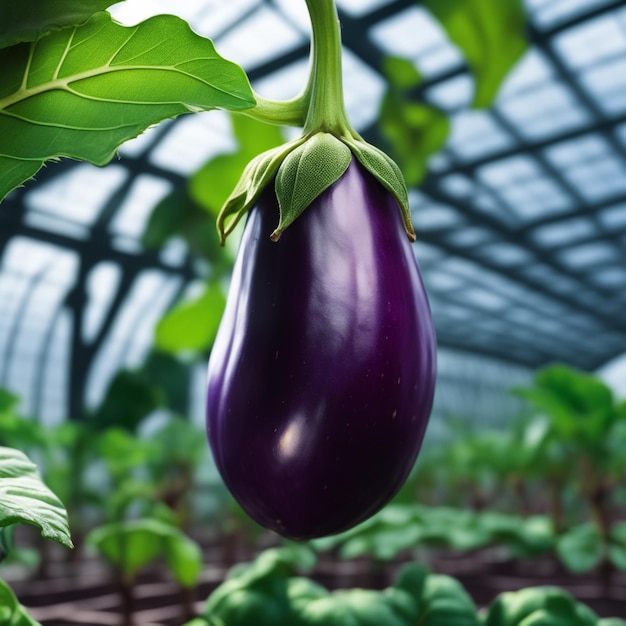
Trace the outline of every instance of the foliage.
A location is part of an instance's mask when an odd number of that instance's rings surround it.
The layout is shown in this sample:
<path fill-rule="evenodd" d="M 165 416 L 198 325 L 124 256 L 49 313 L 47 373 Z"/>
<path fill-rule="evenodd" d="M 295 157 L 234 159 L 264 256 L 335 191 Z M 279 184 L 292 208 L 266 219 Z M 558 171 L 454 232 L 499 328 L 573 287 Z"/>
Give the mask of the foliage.
<path fill-rule="evenodd" d="M 42 537 L 51 539 L 69 548 L 73 547 L 67 521 L 67 514 L 62 503 L 41 480 L 35 465 L 20 451 L 5 447 L 0 447 L 0 561 L 4 558 L 12 546 L 8 535 L 15 524 L 21 523 L 40 527 Z M 0 580 L 0 626 L 39 626 L 18 601 L 11 589 L 4 581 Z M 0 394 L 5 400 L 8 394 Z"/>
<path fill-rule="evenodd" d="M 42 3 L 38 0 L 24 0 L 17 3 L 11 3 L 5 2 L 0 5 L 0 21 L 2 28 L 0 35 L 0 49 L 17 43 L 33 41 L 42 35 L 67 26 L 77 26 L 83 23 L 93 14 L 114 4 L 117 0 L 56 0 L 52 2 Z"/>
<path fill-rule="evenodd" d="M 321 550 L 338 549 L 341 557 L 347 559 L 367 555 L 379 560 L 388 561 L 398 556 L 402 551 L 413 551 L 420 547 L 442 547 L 458 550 L 471 550 L 495 545 L 508 547 L 516 556 L 527 556 L 545 553 L 553 548 L 555 540 L 550 522 L 546 517 L 538 516 L 523 518 L 518 515 L 489 512 L 477 512 L 447 507 L 425 507 L 414 504 L 391 504 L 374 516 L 356 527 L 344 533 L 314 541 L 312 545 Z"/>
<path fill-rule="evenodd" d="M 0 528 L 19 523 L 35 525 L 41 529 L 42 536 L 56 541 L 68 547 L 72 547 L 66 512 L 62 503 L 41 480 L 36 467 L 22 452 L 10 448 L 0 447 Z"/>
<path fill-rule="evenodd" d="M 497 94 L 502 81 L 527 49 L 527 42 L 525 34 L 526 21 L 523 0 L 502 0 L 496 3 L 485 0 L 425 0 L 425 6 L 438 20 L 445 30 L 453 43 L 457 45 L 464 54 L 475 80 L 474 106 L 478 108 L 490 106 Z"/>
<path fill-rule="evenodd" d="M 322 624 L 326 626 L 361 625 L 366 626 L 384 624 L 391 626 L 406 626 L 417 623 L 434 626 L 452 623 L 467 626 L 478 625 L 475 608 L 470 598 L 457 582 L 448 577 L 428 575 L 418 566 L 409 566 L 403 569 L 396 585 L 382 592 L 358 589 L 331 592 L 308 579 L 295 575 L 293 558 L 278 549 L 263 552 L 252 564 L 237 567 L 223 584 L 214 591 L 208 599 L 204 617 L 210 623 L 221 623 L 225 626 L 272 625 L 287 624 L 295 626 Z"/>
<path fill-rule="evenodd" d="M 20 604 L 10 588 L 4 581 L 0 580 L 0 626 L 40 626 L 39 622 L 35 621 L 28 613 L 24 607 Z"/>
<path fill-rule="evenodd" d="M 106 559 L 115 566 L 126 579 L 134 580 L 139 570 L 158 558 L 163 558 L 174 578 L 184 587 L 193 587 L 196 583 L 202 567 L 202 557 L 200 549 L 196 543 L 187 537 L 176 527 L 156 519 L 139 519 L 103 525 L 91 531 L 87 538 L 87 544 L 93 547 Z"/>
<path fill-rule="evenodd" d="M 3 154 L 0 159 L 3 174 L 0 195 L 3 196 L 37 172 L 45 161 L 65 156 L 103 165 L 111 160 L 121 142 L 136 136 L 150 125 L 184 113 L 221 107 L 236 110 L 252 107 L 254 101 L 247 78 L 240 68 L 219 56 L 210 41 L 194 34 L 186 22 L 174 16 L 159 15 L 132 27 L 125 27 L 112 20 L 108 13 L 99 11 L 82 24 L 46 33 L 34 42 L 21 44 L 0 50 L 0 132 L 3 137 Z"/>
<path fill-rule="evenodd" d="M 601 622 L 595 613 L 585 606 L 575 601 L 573 597 L 561 589 L 550 587 L 524 589 L 519 591 L 502 593 L 490 606 L 483 626 L 598 626 Z M 617 625 L 622 620 L 617 620 Z"/>
<path fill-rule="evenodd" d="M 180 302 L 158 323 L 155 333 L 155 346 L 162 350 L 174 354 L 184 351 L 190 352 L 207 350 L 213 344 L 226 303 L 225 293 L 218 282 L 210 282 L 204 288 L 201 294 L 193 299 Z"/>
<path fill-rule="evenodd" d="M 456 580 L 447 576 L 432 574 L 416 564 L 407 564 L 400 571 L 394 585 L 381 591 L 353 589 L 330 592 L 319 584 L 297 573 L 296 562 L 282 551 L 274 549 L 261 553 L 253 563 L 234 567 L 226 581 L 210 595 L 203 616 L 185 626 L 249 626 L 253 624 L 261 626 L 378 626 L 382 624 L 393 626 L 536 626 L 626 626 L 626 622 L 619 619 L 599 619 L 595 613 L 564 591 L 553 587 L 538 587 L 500 594 L 485 610 L 478 612 L 469 595 Z"/>

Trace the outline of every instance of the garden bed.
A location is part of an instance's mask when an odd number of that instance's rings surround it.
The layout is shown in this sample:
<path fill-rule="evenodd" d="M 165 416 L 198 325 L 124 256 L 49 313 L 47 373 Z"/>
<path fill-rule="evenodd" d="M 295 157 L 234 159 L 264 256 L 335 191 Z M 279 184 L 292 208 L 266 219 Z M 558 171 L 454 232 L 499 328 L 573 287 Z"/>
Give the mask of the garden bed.
<path fill-rule="evenodd" d="M 486 606 L 501 592 L 542 585 L 557 585 L 568 591 L 578 600 L 588 605 L 602 617 L 626 617 L 626 574 L 616 572 L 610 591 L 605 591 L 595 575 L 575 576 L 566 572 L 555 558 L 549 557 L 522 560 L 497 558 L 489 551 L 472 554 L 456 554 L 443 551 L 432 560 L 432 570 L 455 576 L 465 587 L 479 606 Z M 43 626 L 119 626 L 123 624 L 120 597 L 111 572 L 96 562 L 86 559 L 76 564 L 56 563 L 51 566 L 52 579 L 14 581 L 13 586 L 20 600 Z M 134 589 L 135 626 L 180 626 L 188 619 L 181 607 L 180 587 L 156 567 L 142 575 Z M 329 556 L 322 556 L 311 577 L 331 589 L 357 587 L 382 588 L 390 584 L 402 563 L 409 561 L 408 554 L 390 564 L 375 563 L 368 559 L 338 560 Z M 200 580 L 189 601 L 196 615 L 202 612 L 207 595 L 225 578 L 227 567 L 216 558 L 204 567 Z M 204 552 L 218 557 L 216 551 Z"/>

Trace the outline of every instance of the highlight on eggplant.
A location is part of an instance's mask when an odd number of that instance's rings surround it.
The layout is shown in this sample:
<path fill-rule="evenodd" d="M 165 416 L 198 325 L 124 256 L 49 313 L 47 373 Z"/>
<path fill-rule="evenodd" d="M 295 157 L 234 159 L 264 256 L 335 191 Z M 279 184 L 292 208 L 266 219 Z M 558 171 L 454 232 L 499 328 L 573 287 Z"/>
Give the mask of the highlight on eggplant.
<path fill-rule="evenodd" d="M 210 358 L 208 373 L 207 428 L 214 459 L 226 485 L 247 513 L 258 523 L 288 538 L 303 540 L 341 532 L 361 522 L 383 507 L 401 487 L 417 458 L 431 410 L 435 386 L 436 338 L 425 288 L 395 197 L 353 157 L 342 177 L 320 194 L 274 243 L 270 238 L 279 220 L 279 206 L 272 184 L 264 190 L 249 213 L 232 278 L 225 311 Z"/>

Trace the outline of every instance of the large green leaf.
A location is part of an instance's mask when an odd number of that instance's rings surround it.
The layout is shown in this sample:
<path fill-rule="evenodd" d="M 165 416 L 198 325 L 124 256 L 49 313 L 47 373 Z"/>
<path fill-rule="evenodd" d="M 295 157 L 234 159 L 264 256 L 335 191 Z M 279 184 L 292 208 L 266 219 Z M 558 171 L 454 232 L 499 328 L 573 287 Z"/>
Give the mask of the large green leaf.
<path fill-rule="evenodd" d="M 86 21 L 92 14 L 105 9 L 119 0 L 45 0 L 22 0 L 18 2 L 3 0 L 0 4 L 0 48 L 6 47 L 21 42 L 33 41 L 42 34 L 65 27 L 78 25 Z"/>
<path fill-rule="evenodd" d="M 180 303 L 161 319 L 156 328 L 155 335 L 155 346 L 163 351 L 175 354 L 185 351 L 201 351 L 210 348 L 215 338 L 224 309 L 226 300 L 223 290 L 218 283 L 210 283 L 198 298 Z"/>
<path fill-rule="evenodd" d="M 4 197 L 18 183 L 18 179 L 50 159 L 62 156 L 86 160 L 101 166 L 111 159 L 122 142 L 137 135 L 153 123 L 185 113 L 218 108 L 241 110 L 253 106 L 254 100 L 247 77 L 240 67 L 220 57 L 210 41 L 195 34 L 184 20 L 168 15 L 158 15 L 135 26 L 126 27 L 116 23 L 105 11 L 95 14 L 83 25 L 54 32 L 34 42 L 0 50 L 0 135 L 2 139 L 0 158 L 0 197 Z"/>
<path fill-rule="evenodd" d="M 0 526 L 2 527 L 18 523 L 32 524 L 40 528 L 42 536 L 56 541 L 68 547 L 72 547 L 65 508 L 55 494 L 42 482 L 35 465 L 21 452 L 10 448 L 0 447 Z"/>
<path fill-rule="evenodd" d="M 528 44 L 525 36 L 526 22 L 522 0 L 466 0 L 425 0 L 425 5 L 443 26 L 451 40 L 462 50 L 475 79 L 474 107 L 489 107 L 494 100 L 504 78 L 526 51 Z"/>

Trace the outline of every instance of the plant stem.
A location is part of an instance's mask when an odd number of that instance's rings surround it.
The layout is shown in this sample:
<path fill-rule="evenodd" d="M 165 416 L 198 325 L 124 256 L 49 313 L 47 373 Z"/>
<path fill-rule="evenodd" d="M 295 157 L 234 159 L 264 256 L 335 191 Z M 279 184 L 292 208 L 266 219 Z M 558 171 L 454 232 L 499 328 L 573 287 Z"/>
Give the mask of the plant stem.
<path fill-rule="evenodd" d="M 306 0 L 312 26 L 312 59 L 310 83 L 310 101 L 304 129 L 305 135 L 321 131 L 328 132 L 340 137 L 358 138 L 358 134 L 351 128 L 345 109 L 343 94 L 342 69 L 340 26 L 334 0 Z"/>
<path fill-rule="evenodd" d="M 240 111 L 242 114 L 266 123 L 277 125 L 304 126 L 308 108 L 308 94 L 306 90 L 300 96 L 288 101 L 278 101 L 264 98 L 255 92 L 254 95 L 256 102 L 256 106 L 250 109 Z"/>

